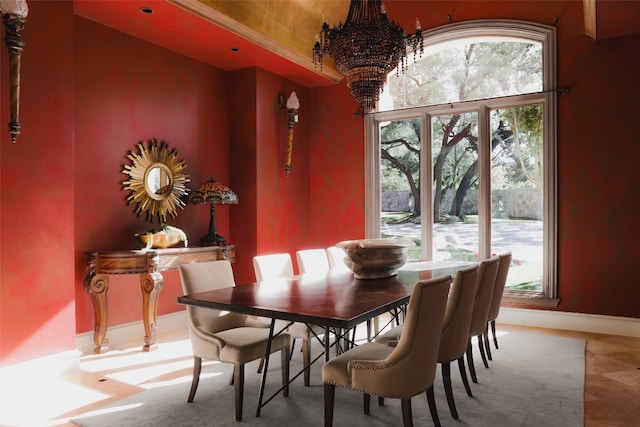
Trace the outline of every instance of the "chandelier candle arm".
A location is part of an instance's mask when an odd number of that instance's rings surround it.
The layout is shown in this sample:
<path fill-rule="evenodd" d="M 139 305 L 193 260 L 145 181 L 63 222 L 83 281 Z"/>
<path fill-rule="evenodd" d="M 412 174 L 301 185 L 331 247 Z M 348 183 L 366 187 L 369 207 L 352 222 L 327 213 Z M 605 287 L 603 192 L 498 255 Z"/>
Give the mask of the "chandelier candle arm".
<path fill-rule="evenodd" d="M 416 33 L 408 36 L 402 27 L 388 18 L 382 0 L 352 0 L 350 6 L 346 21 L 332 28 L 324 21 L 312 51 L 314 66 L 320 65 L 321 71 L 324 56 L 329 55 L 335 61 L 337 71 L 346 77 L 348 87 L 363 111 L 368 112 L 374 109 L 385 84 L 388 73 L 396 67 L 404 72 L 406 67 L 407 48 L 423 53 L 423 41 L 420 21 L 416 17 Z"/>

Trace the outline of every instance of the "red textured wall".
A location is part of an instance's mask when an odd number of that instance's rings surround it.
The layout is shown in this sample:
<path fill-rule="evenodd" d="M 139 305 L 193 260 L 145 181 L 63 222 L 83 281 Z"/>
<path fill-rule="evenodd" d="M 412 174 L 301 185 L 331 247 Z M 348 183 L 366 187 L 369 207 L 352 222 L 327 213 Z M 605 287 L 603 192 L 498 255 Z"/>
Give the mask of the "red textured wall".
<path fill-rule="evenodd" d="M 127 192 L 122 190 L 122 181 L 129 176 L 121 173 L 129 150 L 137 150 L 136 142 L 153 138 L 166 140 L 171 147 L 175 147 L 187 166 L 184 172 L 192 178 L 187 187 L 194 188 L 212 176 L 224 184 L 228 181 L 229 163 L 225 75 L 220 70 L 113 30 L 77 16 L 75 20 L 75 189 L 76 263 L 75 290 L 77 301 L 77 333 L 93 330 L 93 309 L 88 296 L 82 287 L 87 251 L 129 248 L 139 248 L 133 234 L 158 226 L 135 216 L 133 206 L 126 203 Z M 138 276 L 111 276 L 109 292 L 109 325 L 139 321 L 141 317 L 141 294 Z M 186 231 L 192 245 L 198 245 L 198 239 L 208 231 L 209 207 L 202 205 L 188 205 L 168 222 Z M 165 274 L 158 310 L 159 315 L 184 309 L 175 300 L 182 293 L 178 273 L 174 271 Z M 230 238 L 229 211 L 234 207 L 222 206 L 216 210 L 219 233 Z"/>
<path fill-rule="evenodd" d="M 313 225 L 312 232 L 309 237 L 317 247 L 329 247 L 342 240 L 364 238 L 364 214 L 365 210 L 364 193 L 364 121 L 362 117 L 354 117 L 358 107 L 344 81 L 338 85 L 313 91 L 313 118 L 311 130 L 310 151 L 310 183 L 311 191 L 309 223 Z"/>
<path fill-rule="evenodd" d="M 309 222 L 309 151 L 310 143 L 309 130 L 313 121 L 311 102 L 307 95 L 308 90 L 268 71 L 253 68 L 230 73 L 229 86 L 233 95 L 230 100 L 230 146 L 231 158 L 230 165 L 231 185 L 240 198 L 240 204 L 233 207 L 231 222 L 234 240 L 238 246 L 234 274 L 238 284 L 253 282 L 255 278 L 252 262 L 253 255 L 280 252 L 290 252 L 295 266 L 295 251 L 313 242 L 308 239 L 311 229 Z M 294 90 L 300 101 L 299 121 L 294 130 L 294 136 L 291 173 L 287 178 L 285 171 L 288 129 L 286 112 L 278 105 L 278 94 L 283 93 L 287 99 Z"/>
<path fill-rule="evenodd" d="M 636 267 L 640 255 L 638 218 L 640 210 L 640 182 L 637 176 L 637 161 L 640 156 L 640 145 L 636 127 L 640 89 L 640 61 L 627 59 L 640 51 L 640 35 L 598 42 L 577 38 L 567 44 L 564 51 L 585 52 L 579 59 L 562 61 L 563 67 L 562 81 L 571 86 L 571 91 L 560 97 L 559 156 L 559 290 L 562 300 L 559 310 L 634 317 L 640 317 L 640 282 L 637 278 Z"/>
<path fill-rule="evenodd" d="M 73 220 L 74 195 L 73 132 L 73 17 L 70 3 L 58 4 L 38 2 L 30 6 L 30 16 L 23 32 L 25 47 L 22 60 L 20 114 L 22 129 L 16 143 L 12 144 L 7 129 L 9 118 L 9 94 L 8 55 L 3 42 L 1 51 L 0 148 L 1 173 L 0 189 L 0 365 L 6 365 L 33 357 L 72 349 L 75 345 L 75 319 Z"/>

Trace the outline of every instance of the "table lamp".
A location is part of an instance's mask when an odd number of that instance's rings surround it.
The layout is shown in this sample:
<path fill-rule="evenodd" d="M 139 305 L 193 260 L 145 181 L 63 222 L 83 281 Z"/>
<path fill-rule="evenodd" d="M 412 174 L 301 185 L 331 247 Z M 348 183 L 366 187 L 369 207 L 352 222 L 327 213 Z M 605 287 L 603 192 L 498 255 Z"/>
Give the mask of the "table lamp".
<path fill-rule="evenodd" d="M 237 195 L 230 189 L 212 178 L 202 184 L 195 190 L 191 192 L 189 199 L 189 203 L 196 204 L 210 204 L 210 218 L 208 234 L 204 236 L 200 239 L 201 246 L 222 245 L 226 245 L 226 239 L 218 234 L 215 219 L 215 204 L 239 204 Z"/>

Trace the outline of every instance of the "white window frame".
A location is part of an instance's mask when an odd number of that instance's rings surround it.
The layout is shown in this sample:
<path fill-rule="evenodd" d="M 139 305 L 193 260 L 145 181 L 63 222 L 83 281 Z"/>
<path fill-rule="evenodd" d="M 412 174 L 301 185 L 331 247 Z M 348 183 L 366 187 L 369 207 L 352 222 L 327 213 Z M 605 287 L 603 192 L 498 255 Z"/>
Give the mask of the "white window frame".
<path fill-rule="evenodd" d="M 495 36 L 525 39 L 542 43 L 543 79 L 542 91 L 536 93 L 472 101 L 449 103 L 442 105 L 416 107 L 392 111 L 376 112 L 365 115 L 365 235 L 369 238 L 380 238 L 380 215 L 381 203 L 379 124 L 385 121 L 415 118 L 421 118 L 421 148 L 424 159 L 431 159 L 431 116 L 474 110 L 478 115 L 478 138 L 486 140 L 490 139 L 489 114 L 490 109 L 512 107 L 540 103 L 544 105 L 544 157 L 543 266 L 542 293 L 522 292 L 506 290 L 503 300 L 531 305 L 556 306 L 559 302 L 557 288 L 557 168 L 556 149 L 557 115 L 556 49 L 555 28 L 529 22 L 509 20 L 479 20 L 446 25 L 423 33 L 425 48 L 438 44 L 472 37 Z M 488 145 L 479 143 L 478 148 L 479 168 L 479 215 L 490 218 L 491 202 L 490 174 Z M 490 254 L 491 221 L 481 221 L 479 231 L 480 257 L 487 258 Z M 432 198 L 431 185 L 422 185 L 421 212 L 429 212 Z M 433 179 L 430 162 L 422 162 L 420 181 L 429 184 Z M 433 220 L 422 223 L 422 241 L 428 241 L 433 231 Z M 431 259 L 431 245 L 422 245 L 422 258 Z"/>

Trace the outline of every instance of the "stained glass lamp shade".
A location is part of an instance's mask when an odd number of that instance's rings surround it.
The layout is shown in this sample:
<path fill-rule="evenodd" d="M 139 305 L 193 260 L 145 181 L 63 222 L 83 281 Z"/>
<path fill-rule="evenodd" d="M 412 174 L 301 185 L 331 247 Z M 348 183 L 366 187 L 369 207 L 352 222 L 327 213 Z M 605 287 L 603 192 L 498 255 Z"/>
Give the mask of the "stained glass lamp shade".
<path fill-rule="evenodd" d="M 202 184 L 190 194 L 189 203 L 194 204 L 210 204 L 210 218 L 208 234 L 199 239 L 202 246 L 220 245 L 226 245 L 226 239 L 217 233 L 215 217 L 215 204 L 239 204 L 237 195 L 229 188 L 212 178 Z"/>

